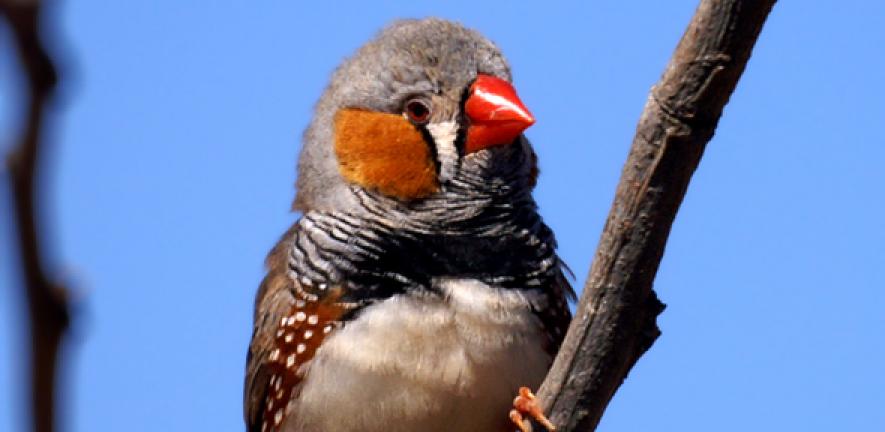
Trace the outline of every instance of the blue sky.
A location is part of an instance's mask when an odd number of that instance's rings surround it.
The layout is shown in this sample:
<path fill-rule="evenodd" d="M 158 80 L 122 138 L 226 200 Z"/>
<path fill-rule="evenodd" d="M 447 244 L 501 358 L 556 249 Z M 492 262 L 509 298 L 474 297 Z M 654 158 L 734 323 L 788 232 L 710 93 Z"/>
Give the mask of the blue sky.
<path fill-rule="evenodd" d="M 46 202 L 55 268 L 74 289 L 78 310 L 65 363 L 62 419 L 68 431 L 241 431 L 241 385 L 254 291 L 262 275 L 262 257 L 296 216 L 289 212 L 301 133 L 332 68 L 379 29 L 397 17 L 443 16 L 476 28 L 497 42 L 511 61 L 519 94 L 539 121 L 527 133 L 540 154 L 542 174 L 536 195 L 543 215 L 559 236 L 561 254 L 583 283 L 640 111 L 696 6 L 696 0 L 642 2 L 501 3 L 447 2 L 362 2 L 332 6 L 298 6 L 293 2 L 62 1 L 53 19 L 59 31 L 57 50 L 66 68 L 46 186 Z M 677 218 L 655 286 L 667 309 L 659 321 L 664 334 L 636 366 L 612 402 L 599 430 L 609 431 L 879 430 L 885 427 L 885 225 L 883 116 L 885 5 L 875 0 L 809 3 L 782 2 L 776 6 L 698 170 Z M 0 430 L 21 430 L 24 406 L 17 391 L 23 379 L 23 321 L 11 248 L 8 207 L 1 207 L 0 284 L 14 289 L 0 289 Z M 0 145 L 5 151 L 12 137 L 13 103 L 20 94 L 10 58 L 0 57 Z M 9 50 L 8 33 L 0 31 L 0 53 Z"/>

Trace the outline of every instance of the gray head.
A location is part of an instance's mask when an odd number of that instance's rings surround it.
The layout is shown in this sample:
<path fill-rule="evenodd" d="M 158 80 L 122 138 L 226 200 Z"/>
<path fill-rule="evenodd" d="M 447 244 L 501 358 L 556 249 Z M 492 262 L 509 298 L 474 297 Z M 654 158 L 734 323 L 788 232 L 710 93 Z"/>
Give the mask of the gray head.
<path fill-rule="evenodd" d="M 396 209 L 429 219 L 446 217 L 442 209 L 459 200 L 493 202 L 503 196 L 513 197 L 514 190 L 527 197 L 534 182 L 535 168 L 534 155 L 521 132 L 534 121 L 511 87 L 509 66 L 498 48 L 480 34 L 455 23 L 438 19 L 398 21 L 384 30 L 337 69 L 316 108 L 316 114 L 305 134 L 299 165 L 298 191 L 294 207 L 299 210 L 359 212 L 368 205 L 382 212 Z"/>

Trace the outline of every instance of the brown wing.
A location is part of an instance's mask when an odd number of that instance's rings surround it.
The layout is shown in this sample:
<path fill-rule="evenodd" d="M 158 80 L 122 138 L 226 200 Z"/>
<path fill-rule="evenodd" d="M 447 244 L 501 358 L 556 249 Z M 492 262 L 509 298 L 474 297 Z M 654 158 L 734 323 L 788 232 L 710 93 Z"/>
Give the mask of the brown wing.
<path fill-rule="evenodd" d="M 256 300 L 253 334 L 248 353 L 244 392 L 244 411 L 247 430 L 251 432 L 266 432 L 278 430 L 286 417 L 289 400 L 296 396 L 310 361 L 326 336 L 333 331 L 345 309 L 335 301 L 342 295 L 339 288 L 313 287 L 308 293 L 301 284 L 293 281 L 288 275 L 286 269 L 287 241 L 283 240 L 271 253 L 268 259 L 269 272 L 260 286 Z"/>

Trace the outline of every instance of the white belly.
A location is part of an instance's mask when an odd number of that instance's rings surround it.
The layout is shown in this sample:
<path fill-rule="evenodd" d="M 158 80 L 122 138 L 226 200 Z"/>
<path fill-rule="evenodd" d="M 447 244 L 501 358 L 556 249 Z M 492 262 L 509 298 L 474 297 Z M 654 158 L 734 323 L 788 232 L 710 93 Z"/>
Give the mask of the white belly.
<path fill-rule="evenodd" d="M 299 399 L 292 407 L 284 430 L 292 432 L 459 431 L 498 432 L 507 430 L 509 409 L 520 385 L 537 389 L 552 360 L 543 349 L 541 324 L 529 309 L 529 300 L 518 291 L 494 289 L 476 280 L 446 279 L 437 282 L 436 286 L 447 298 L 400 295 L 366 308 L 353 320 L 326 340 L 311 364 Z"/>

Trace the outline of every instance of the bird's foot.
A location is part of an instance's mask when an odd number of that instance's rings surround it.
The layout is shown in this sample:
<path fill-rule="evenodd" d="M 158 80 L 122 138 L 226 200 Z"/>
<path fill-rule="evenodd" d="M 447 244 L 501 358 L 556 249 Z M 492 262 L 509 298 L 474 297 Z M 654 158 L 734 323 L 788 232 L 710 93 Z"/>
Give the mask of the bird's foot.
<path fill-rule="evenodd" d="M 556 428 L 545 415 L 536 398 L 529 388 L 525 387 L 520 387 L 518 396 L 514 399 L 513 408 L 510 412 L 510 420 L 517 426 L 521 432 L 530 432 L 530 428 L 525 423 L 525 417 L 527 416 L 533 419 L 542 425 L 550 432 L 555 432 Z"/>

